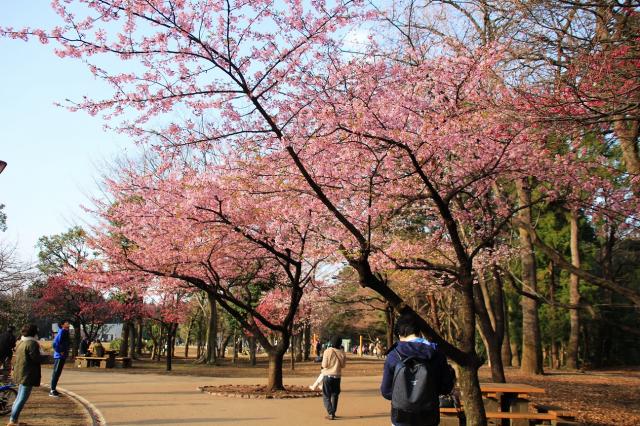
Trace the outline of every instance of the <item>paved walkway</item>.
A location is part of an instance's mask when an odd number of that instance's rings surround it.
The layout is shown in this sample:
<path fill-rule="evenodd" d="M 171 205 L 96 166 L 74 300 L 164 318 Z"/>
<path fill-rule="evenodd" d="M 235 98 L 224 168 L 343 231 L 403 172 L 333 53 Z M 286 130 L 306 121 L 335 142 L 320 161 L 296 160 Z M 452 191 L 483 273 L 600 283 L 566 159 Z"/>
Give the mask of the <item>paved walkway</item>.
<path fill-rule="evenodd" d="M 168 376 L 157 374 L 130 374 L 113 371 L 107 372 L 79 371 L 70 369 L 64 371 L 59 385 L 82 396 L 95 405 L 103 414 L 109 426 L 124 425 L 274 425 L 282 426 L 295 425 L 318 425 L 337 424 L 324 419 L 325 414 L 321 398 L 310 398 L 281 400 L 249 399 L 216 397 L 196 390 L 198 386 L 229 383 L 254 384 L 264 382 L 255 378 L 222 378 L 179 376 Z M 388 403 L 379 396 L 378 389 L 380 377 L 345 377 L 343 381 L 338 413 L 340 424 L 378 426 L 389 425 Z M 285 383 L 303 385 L 309 385 L 315 377 L 285 379 Z M 43 377 L 48 377 L 49 371 L 43 369 Z"/>

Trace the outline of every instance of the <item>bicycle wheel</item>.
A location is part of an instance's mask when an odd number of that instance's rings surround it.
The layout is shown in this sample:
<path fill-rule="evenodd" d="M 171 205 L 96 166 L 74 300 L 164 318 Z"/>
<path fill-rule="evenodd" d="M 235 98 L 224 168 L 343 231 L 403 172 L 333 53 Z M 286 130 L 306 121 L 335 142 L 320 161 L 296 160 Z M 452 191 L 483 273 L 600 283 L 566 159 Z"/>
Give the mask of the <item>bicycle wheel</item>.
<path fill-rule="evenodd" d="M 4 416 L 10 413 L 14 402 L 17 396 L 17 391 L 12 388 L 7 388 L 0 391 L 0 415 Z"/>

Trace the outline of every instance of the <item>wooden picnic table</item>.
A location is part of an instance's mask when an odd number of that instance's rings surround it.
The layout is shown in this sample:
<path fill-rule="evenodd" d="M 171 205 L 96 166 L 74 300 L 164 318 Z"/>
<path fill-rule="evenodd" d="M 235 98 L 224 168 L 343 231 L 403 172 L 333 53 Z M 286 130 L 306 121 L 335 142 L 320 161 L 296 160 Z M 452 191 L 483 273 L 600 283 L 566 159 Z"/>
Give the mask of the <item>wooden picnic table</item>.
<path fill-rule="evenodd" d="M 508 412 L 517 413 L 525 413 L 529 412 L 530 396 L 536 394 L 545 394 L 545 389 L 525 384 L 507 383 L 481 383 L 480 387 L 485 399 L 485 406 L 488 411 Z"/>
<path fill-rule="evenodd" d="M 480 383 L 487 416 L 490 425 L 511 426 L 527 426 L 541 422 L 548 422 L 553 425 L 564 425 L 575 424 L 569 419 L 565 419 L 562 413 L 550 410 L 541 411 L 531 404 L 530 395 L 545 394 L 545 389 L 525 384 L 507 383 Z M 454 425 L 463 425 L 465 421 L 461 410 L 454 408 L 440 408 L 442 419 L 441 424 L 445 426 Z"/>

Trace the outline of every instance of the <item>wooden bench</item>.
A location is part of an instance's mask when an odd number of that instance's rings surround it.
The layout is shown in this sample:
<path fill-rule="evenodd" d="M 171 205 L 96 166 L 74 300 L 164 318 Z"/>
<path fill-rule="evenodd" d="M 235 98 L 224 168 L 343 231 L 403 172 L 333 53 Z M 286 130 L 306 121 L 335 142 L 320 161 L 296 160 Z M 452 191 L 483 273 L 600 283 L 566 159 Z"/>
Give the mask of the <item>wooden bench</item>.
<path fill-rule="evenodd" d="M 511 412 L 487 411 L 486 415 L 490 425 L 526 425 L 549 424 L 555 426 L 561 426 L 578 425 L 573 421 L 573 417 L 572 413 L 549 410 L 542 412 Z M 441 425 L 446 426 L 462 426 L 466 424 L 463 410 L 455 408 L 440 408 L 441 420 Z"/>
<path fill-rule="evenodd" d="M 115 360 L 116 366 L 120 366 L 123 368 L 130 368 L 132 365 L 132 359 L 129 357 L 115 357 Z"/>
<path fill-rule="evenodd" d="M 101 357 L 87 356 L 76 356 L 76 364 L 78 368 L 84 368 L 97 367 L 106 369 L 107 368 L 113 368 L 115 363 L 115 359 L 110 356 Z"/>

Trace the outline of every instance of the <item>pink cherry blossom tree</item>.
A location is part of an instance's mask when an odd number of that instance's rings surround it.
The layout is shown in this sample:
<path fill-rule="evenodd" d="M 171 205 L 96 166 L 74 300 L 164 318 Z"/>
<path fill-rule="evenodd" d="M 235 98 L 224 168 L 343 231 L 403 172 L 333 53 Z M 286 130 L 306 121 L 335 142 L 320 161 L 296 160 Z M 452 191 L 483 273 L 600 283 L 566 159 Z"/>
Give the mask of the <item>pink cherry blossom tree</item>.
<path fill-rule="evenodd" d="M 269 389 L 282 389 L 282 359 L 288 348 L 305 287 L 314 281 L 314 272 L 319 260 L 308 254 L 313 248 L 308 245 L 315 231 L 313 217 L 299 218 L 292 215 L 279 215 L 273 210 L 279 210 L 278 203 L 266 194 L 252 199 L 239 198 L 236 194 L 252 189 L 239 180 L 237 186 L 221 186 L 225 179 L 210 173 L 200 173 L 188 167 L 174 167 L 148 173 L 122 172 L 120 181 L 110 181 L 111 201 L 98 206 L 105 223 L 96 229 L 97 235 L 94 243 L 110 261 L 109 271 L 139 272 L 148 276 L 162 277 L 206 292 L 264 347 L 269 356 Z M 281 316 L 273 317 L 262 313 L 268 307 L 274 291 L 281 296 Z M 266 330 L 279 336 L 276 345 L 270 341 Z M 302 211 L 300 206 L 292 212 Z"/>
<path fill-rule="evenodd" d="M 455 57 L 441 56 L 418 63 L 387 60 L 372 39 L 363 57 L 343 54 L 340 39 L 352 25 L 372 15 L 357 3 L 230 1 L 223 5 L 206 1 L 126 2 L 116 0 L 78 1 L 74 9 L 56 0 L 54 7 L 66 23 L 55 29 L 2 29 L 7 36 L 59 41 L 58 55 L 87 61 L 92 72 L 115 88 L 112 99 L 84 99 L 70 106 L 115 121 L 123 119 L 119 129 L 157 149 L 162 161 L 158 171 L 138 175 L 124 172 L 112 184 L 113 203 L 99 209 L 108 222 L 96 242 L 114 263 L 157 276 L 176 278 L 207 291 L 247 329 L 261 336 L 256 321 L 282 334 L 281 342 L 286 344 L 305 285 L 312 280 L 314 266 L 325 256 L 339 255 L 358 272 L 361 284 L 379 293 L 397 312 L 417 314 L 388 284 L 379 270 L 391 266 L 421 270 L 454 291 L 459 302 L 460 335 L 452 342 L 447 342 L 421 317 L 422 329 L 460 366 L 460 382 L 469 424 L 486 424 L 477 375 L 480 360 L 475 352 L 476 315 L 485 326 L 488 320 L 477 286 L 477 270 L 497 262 L 499 235 L 515 214 L 538 200 L 519 205 L 498 195 L 496 188 L 530 176 L 553 183 L 567 173 L 543 145 L 545 130 L 530 128 L 514 107 L 527 107 L 500 79 L 492 78 L 501 49 L 493 45 Z M 275 324 L 253 309 L 246 293 L 247 281 L 287 288 L 290 306 L 282 322 Z M 269 387 L 282 387 L 278 370 L 280 343 L 274 348 L 263 335 L 261 343 L 272 352 Z M 425 221 L 417 238 L 404 242 L 400 232 L 414 214 Z M 205 157 L 195 171 L 174 166 L 199 155 Z M 116 57 L 124 71 L 99 60 Z M 500 326 L 484 327 L 499 342 Z M 412 251 L 396 251 L 396 247 L 413 247 Z M 176 121 L 176 111 L 187 118 Z"/>

